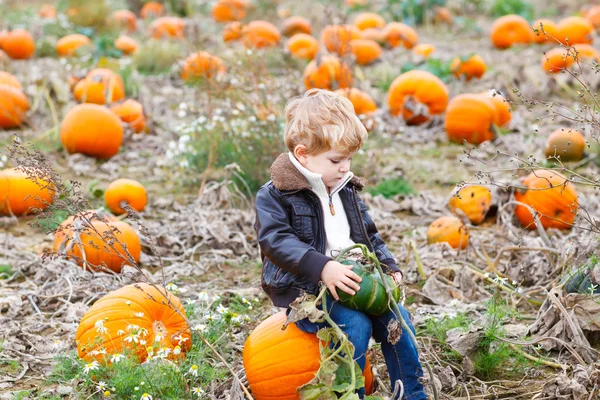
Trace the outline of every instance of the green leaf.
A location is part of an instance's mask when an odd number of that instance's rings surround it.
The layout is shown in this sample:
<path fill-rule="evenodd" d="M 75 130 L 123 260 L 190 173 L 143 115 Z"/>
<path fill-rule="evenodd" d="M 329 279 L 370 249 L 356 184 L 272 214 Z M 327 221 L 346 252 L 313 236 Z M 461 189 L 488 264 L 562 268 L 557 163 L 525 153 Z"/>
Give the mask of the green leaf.
<path fill-rule="evenodd" d="M 329 386 L 319 383 L 317 384 L 308 384 L 304 385 L 298 389 L 300 400 L 337 400 L 337 396 L 331 391 Z"/>

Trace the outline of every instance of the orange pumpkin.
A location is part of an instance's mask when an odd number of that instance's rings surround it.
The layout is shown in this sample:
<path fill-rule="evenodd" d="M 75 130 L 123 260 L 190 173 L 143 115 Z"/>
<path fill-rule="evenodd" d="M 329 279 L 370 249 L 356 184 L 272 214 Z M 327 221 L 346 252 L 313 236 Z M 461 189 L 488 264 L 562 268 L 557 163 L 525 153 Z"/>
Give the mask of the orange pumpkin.
<path fill-rule="evenodd" d="M 326 25 L 321 32 L 321 41 L 325 46 L 328 51 L 335 53 L 341 56 L 343 56 L 349 53 L 351 49 L 350 44 L 351 40 L 358 39 L 360 38 L 360 32 L 354 25 Z"/>
<path fill-rule="evenodd" d="M 2 48 L 4 40 L 6 40 L 7 37 L 9 32 L 6 30 L 0 30 L 0 48 Z"/>
<path fill-rule="evenodd" d="M 75 84 L 73 92 L 76 100 L 80 102 L 103 104 L 115 102 L 124 98 L 124 86 L 121 76 L 108 69 L 102 68 L 98 68 L 89 72 L 86 77 Z"/>
<path fill-rule="evenodd" d="M 229 23 L 224 27 L 223 32 L 223 38 L 224 42 L 235 41 L 233 40 L 238 40 L 242 37 L 243 31 L 243 27 L 241 23 L 237 21 L 234 21 Z"/>
<path fill-rule="evenodd" d="M 287 49 L 293 57 L 306 59 L 310 60 L 314 59 L 318 51 L 319 45 L 317 39 L 312 36 L 308 34 L 302 33 L 298 33 L 293 36 L 287 40 L 286 45 Z"/>
<path fill-rule="evenodd" d="M 137 50 L 138 46 L 138 42 L 134 39 L 128 36 L 124 35 L 120 35 L 115 41 L 115 47 L 119 50 L 125 55 L 131 55 Z"/>
<path fill-rule="evenodd" d="M 251 48 L 273 47 L 278 45 L 280 40 L 281 35 L 277 27 L 268 21 L 256 20 L 251 22 L 246 26 L 242 28 L 243 35 L 242 40 L 245 46 Z"/>
<path fill-rule="evenodd" d="M 563 45 L 590 44 L 593 42 L 593 35 L 594 28 L 590 22 L 581 17 L 574 16 L 565 18 L 558 23 L 557 30 L 558 28 L 557 38 Z"/>
<path fill-rule="evenodd" d="M 354 107 L 354 110 L 357 115 L 366 114 L 370 114 L 374 112 L 377 108 L 376 104 L 372 98 L 366 93 L 356 88 L 336 89 L 335 93 L 339 94 L 349 99 L 352 103 Z"/>
<path fill-rule="evenodd" d="M 2 49 L 11 59 L 28 59 L 32 57 L 35 52 L 35 43 L 33 37 L 27 30 L 21 29 L 16 29 L 8 32 L 2 40 Z"/>
<path fill-rule="evenodd" d="M 446 108 L 449 96 L 447 87 L 438 77 L 426 71 L 416 70 L 412 70 L 398 76 L 392 83 L 388 92 L 388 104 L 391 114 L 397 116 L 401 114 L 408 125 L 417 125 L 429 121 L 431 117 L 442 114 Z"/>
<path fill-rule="evenodd" d="M 600 55 L 591 45 L 585 44 L 579 44 L 577 45 L 573 45 L 571 48 L 567 49 L 561 47 L 550 50 L 542 57 L 542 68 L 548 73 L 557 73 L 569 68 L 578 60 L 594 60 L 600 63 Z"/>
<path fill-rule="evenodd" d="M 316 335 L 301 331 L 294 323 L 290 323 L 285 330 L 281 329 L 286 320 L 286 315 L 284 311 L 280 311 L 260 323 L 248 337 L 245 343 L 243 353 L 243 362 L 248 381 L 254 400 L 298 400 L 299 396 L 296 390 L 313 378 L 320 366 L 320 342 Z M 367 356 L 364 374 L 366 394 L 371 394 L 373 389 L 373 380 L 370 363 Z"/>
<path fill-rule="evenodd" d="M 18 169 L 14 168 L 9 168 L 0 171 L 0 215 L 7 216 L 13 215 L 20 216 L 29 214 L 36 209 L 43 210 L 52 204 L 55 192 L 55 189 L 50 180 L 44 179 L 42 171 L 33 171 L 29 174 Z M 32 175 L 36 179 L 31 179 Z"/>
<path fill-rule="evenodd" d="M 547 158 L 553 157 L 565 162 L 574 161 L 579 161 L 583 158 L 583 154 L 586 146 L 586 141 L 584 135 L 577 130 L 560 128 L 551 133 L 547 140 L 544 152 Z"/>
<path fill-rule="evenodd" d="M 120 10 L 116 10 L 111 14 L 111 18 L 120 26 L 126 28 L 130 32 L 134 32 L 137 27 L 137 20 L 135 14 L 129 10 L 124 9 Z"/>
<path fill-rule="evenodd" d="M 473 144 L 479 144 L 486 141 L 495 139 L 495 135 L 493 126 L 499 121 L 499 115 L 495 105 L 491 100 L 480 94 L 462 94 L 453 98 L 448 105 L 445 118 L 445 128 L 449 140 L 460 143 L 464 141 Z"/>
<path fill-rule="evenodd" d="M 455 213 L 459 210 L 466 215 L 470 222 L 476 225 L 480 224 L 485 218 L 490 208 L 492 200 L 492 195 L 490 190 L 484 186 L 476 185 L 473 185 L 464 187 L 452 195 L 451 199 L 449 201 L 448 206 L 451 212 Z"/>
<path fill-rule="evenodd" d="M 143 5 L 140 14 L 143 19 L 156 18 L 160 17 L 164 15 L 164 6 L 157 2 L 151 1 Z"/>
<path fill-rule="evenodd" d="M 109 184 L 104 193 L 104 198 L 107 206 L 113 213 L 118 215 L 126 213 L 126 210 L 122 208 L 121 203 L 125 202 L 135 210 L 139 212 L 143 211 L 147 203 L 147 194 L 143 185 L 135 180 L 129 179 L 117 179 Z"/>
<path fill-rule="evenodd" d="M 591 24 L 596 30 L 600 29 L 600 5 L 594 5 L 596 6 L 591 6 L 583 16 Z"/>
<path fill-rule="evenodd" d="M 423 43 L 424 44 L 417 44 L 412 50 L 413 54 L 414 54 L 425 59 L 428 59 L 435 50 L 435 46 L 431 44 L 427 44 Z"/>
<path fill-rule="evenodd" d="M 533 27 L 538 31 L 534 33 L 534 42 L 540 44 L 551 43 L 555 43 L 558 38 L 558 30 L 557 25 L 554 21 L 547 19 L 538 19 L 533 23 Z"/>
<path fill-rule="evenodd" d="M 21 89 L 5 84 L 0 84 L 0 128 L 15 128 L 20 126 L 24 120 L 26 113 L 29 108 L 29 103 L 26 96 Z"/>
<path fill-rule="evenodd" d="M 452 248 L 459 249 L 457 248 L 464 249 L 468 246 L 469 233 L 467 228 L 459 218 L 455 216 L 443 216 L 432 222 L 429 227 L 427 233 L 427 240 L 429 244 L 447 242 Z"/>
<path fill-rule="evenodd" d="M 218 0 L 213 6 L 211 13 L 212 16 L 215 21 L 222 23 L 234 21 L 240 21 L 244 19 L 246 15 L 246 11 L 247 5 L 246 1 L 238 0 Z"/>
<path fill-rule="evenodd" d="M 38 15 L 42 18 L 47 19 L 55 19 L 57 15 L 56 8 L 51 4 L 43 4 L 39 11 Z"/>
<path fill-rule="evenodd" d="M 497 112 L 497 118 L 495 124 L 500 127 L 504 126 L 512 119 L 512 115 L 510 106 L 510 102 L 499 92 L 495 89 L 481 93 L 490 100 L 495 107 Z"/>
<path fill-rule="evenodd" d="M 452 73 L 458 78 L 464 76 L 467 81 L 471 80 L 473 78 L 481 78 L 486 70 L 486 66 L 485 62 L 481 56 L 477 54 L 475 54 L 465 60 L 459 57 L 455 57 L 450 66 Z"/>
<path fill-rule="evenodd" d="M 0 71 L 0 84 L 8 85 L 17 89 L 22 89 L 22 86 L 19 80 L 12 74 L 4 71 Z"/>
<path fill-rule="evenodd" d="M 444 7 L 435 7 L 434 10 L 434 22 L 438 24 L 446 24 L 451 25 L 453 22 L 453 18 L 451 13 L 448 8 Z"/>
<path fill-rule="evenodd" d="M 528 175 L 522 182 L 526 189 L 517 189 L 515 192 L 515 200 L 531 206 L 539 215 L 541 224 L 544 228 L 569 229 L 573 225 L 578 208 L 578 202 L 575 186 L 564 177 L 555 171 L 545 170 L 536 170 Z M 517 218 L 524 227 L 532 230 L 536 228 L 535 221 L 528 208 L 520 205 L 515 208 L 515 214 Z"/>
<path fill-rule="evenodd" d="M 306 90 L 313 88 L 318 88 L 332 90 L 343 88 L 351 87 L 352 83 L 352 76 L 350 68 L 337 57 L 333 55 L 326 55 L 313 59 L 306 67 L 303 74 L 304 82 Z"/>
<path fill-rule="evenodd" d="M 411 27 L 403 23 L 395 22 L 391 22 L 383 29 L 383 33 L 386 39 L 386 41 L 390 47 L 396 47 L 402 45 L 407 49 L 411 49 L 418 43 L 419 39 L 417 32 Z"/>
<path fill-rule="evenodd" d="M 310 22 L 306 18 L 299 16 L 293 16 L 285 19 L 282 25 L 282 32 L 284 36 L 288 37 L 292 37 L 298 33 L 302 33 L 310 35 L 312 34 L 312 26 Z"/>
<path fill-rule="evenodd" d="M 149 28 L 151 36 L 156 39 L 167 38 L 184 38 L 184 32 L 185 24 L 184 20 L 178 17 L 159 17 L 150 24 Z"/>
<path fill-rule="evenodd" d="M 350 41 L 350 49 L 356 60 L 356 63 L 360 65 L 367 65 L 373 62 L 379 58 L 381 54 L 382 50 L 380 45 L 376 41 L 365 39 L 355 39 Z"/>
<path fill-rule="evenodd" d="M 226 68 L 224 62 L 218 57 L 204 51 L 200 51 L 190 55 L 184 62 L 181 72 L 181 76 L 184 81 L 194 81 L 200 79 L 209 79 L 220 76 L 226 72 Z"/>
<path fill-rule="evenodd" d="M 118 116 L 121 120 L 129 125 L 133 129 L 135 133 L 139 133 L 145 130 L 146 126 L 146 119 L 144 115 L 142 105 L 138 102 L 132 99 L 128 99 L 123 102 L 111 105 L 110 110 Z"/>
<path fill-rule="evenodd" d="M 373 40 L 380 44 L 380 45 L 384 45 L 387 43 L 386 40 L 384 32 L 382 29 L 369 28 L 362 31 L 360 31 L 360 38 L 362 39 Z"/>
<path fill-rule="evenodd" d="M 107 365 L 113 354 L 130 351 L 137 355 L 141 363 L 148 358 L 148 348 L 155 350 L 169 349 L 169 358 L 182 357 L 173 355 L 173 351 L 178 345 L 182 354 L 191 349 L 192 339 L 183 305 L 177 297 L 160 286 L 155 287 L 146 283 L 135 283 L 111 292 L 99 299 L 83 316 L 76 332 L 76 344 L 79 357 L 89 362 L 94 360 Z M 142 339 L 147 345 L 141 344 Z"/>
<path fill-rule="evenodd" d="M 84 46 L 90 45 L 91 43 L 90 39 L 86 36 L 81 34 L 72 34 L 63 37 L 57 41 L 56 46 L 56 50 L 58 55 L 62 57 L 71 56 L 75 55 L 78 50 Z"/>
<path fill-rule="evenodd" d="M 361 31 L 371 28 L 381 29 L 386 26 L 386 22 L 384 18 L 377 14 L 372 12 L 364 12 L 357 15 L 354 21 L 354 25 Z"/>
<path fill-rule="evenodd" d="M 117 154 L 123 141 L 123 129 L 120 119 L 106 107 L 95 104 L 84 103 L 77 105 L 68 111 L 63 120 L 61 127 L 61 141 L 65 149 L 70 153 L 80 153 L 99 158 L 110 158 Z"/>
<path fill-rule="evenodd" d="M 534 39 L 533 31 L 528 22 L 523 17 L 513 14 L 503 16 L 494 21 L 491 28 L 491 40 L 494 46 L 500 49 L 505 49 L 517 44 L 530 44 Z"/>

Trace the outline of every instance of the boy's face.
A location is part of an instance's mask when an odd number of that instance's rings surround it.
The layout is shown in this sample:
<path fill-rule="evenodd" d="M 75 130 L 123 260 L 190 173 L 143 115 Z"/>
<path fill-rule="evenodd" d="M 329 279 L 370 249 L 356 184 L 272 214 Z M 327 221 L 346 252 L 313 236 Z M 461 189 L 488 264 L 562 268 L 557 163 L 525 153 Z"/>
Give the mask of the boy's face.
<path fill-rule="evenodd" d="M 303 166 L 310 171 L 322 175 L 322 179 L 327 188 L 331 188 L 335 187 L 350 169 L 352 157 L 355 153 L 345 153 L 332 149 L 329 150 L 316 155 L 309 155 L 297 148 L 295 153 L 296 157 Z M 305 147 L 301 145 L 297 147 Z"/>

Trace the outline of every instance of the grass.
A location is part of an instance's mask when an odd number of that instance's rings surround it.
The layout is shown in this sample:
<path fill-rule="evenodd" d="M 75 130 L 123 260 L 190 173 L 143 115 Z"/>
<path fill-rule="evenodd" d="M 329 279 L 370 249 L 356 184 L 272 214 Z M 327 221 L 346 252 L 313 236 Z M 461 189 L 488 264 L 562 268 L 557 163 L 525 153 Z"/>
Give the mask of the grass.
<path fill-rule="evenodd" d="M 402 178 L 395 178 L 393 179 L 388 179 L 381 181 L 377 186 L 366 188 L 367 192 L 371 193 L 373 196 L 382 195 L 386 198 L 391 198 L 399 194 L 404 195 L 415 193 L 415 191 L 409 182 Z"/>
<path fill-rule="evenodd" d="M 184 57 L 184 48 L 182 44 L 178 42 L 166 40 L 151 39 L 140 44 L 138 51 L 132 57 L 134 67 L 142 74 L 151 75 L 168 73 L 174 65 Z"/>
<path fill-rule="evenodd" d="M 15 272 L 11 269 L 13 268 L 9 265 L 0 265 L 0 279 L 7 279 Z"/>

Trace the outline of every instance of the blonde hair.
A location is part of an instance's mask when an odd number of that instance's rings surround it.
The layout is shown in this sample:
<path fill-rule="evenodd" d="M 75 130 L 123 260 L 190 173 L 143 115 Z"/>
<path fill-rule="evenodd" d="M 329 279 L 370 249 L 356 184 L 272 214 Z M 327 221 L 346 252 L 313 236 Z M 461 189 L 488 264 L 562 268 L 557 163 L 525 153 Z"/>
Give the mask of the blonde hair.
<path fill-rule="evenodd" d="M 319 89 L 310 89 L 302 95 L 293 98 L 288 101 L 285 108 L 286 124 L 284 134 L 285 144 L 292 153 L 297 145 L 301 144 L 307 147 L 308 154 L 315 155 L 333 149 L 349 154 L 356 152 L 361 148 L 368 135 L 365 128 L 355 113 L 353 105 L 347 98 L 330 91 Z"/>

